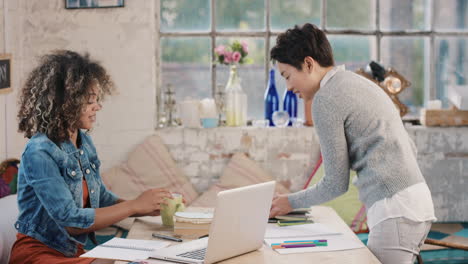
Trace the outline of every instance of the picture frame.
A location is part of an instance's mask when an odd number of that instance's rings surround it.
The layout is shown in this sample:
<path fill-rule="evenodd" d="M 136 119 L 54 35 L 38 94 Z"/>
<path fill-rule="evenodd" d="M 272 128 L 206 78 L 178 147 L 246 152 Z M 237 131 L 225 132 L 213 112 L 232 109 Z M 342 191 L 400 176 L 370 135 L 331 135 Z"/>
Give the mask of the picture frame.
<path fill-rule="evenodd" d="M 12 91 L 11 82 L 11 54 L 5 54 L 0 54 L 0 94 L 7 93 Z"/>
<path fill-rule="evenodd" d="M 68 9 L 79 9 L 98 8 L 109 8 L 120 7 L 124 7 L 124 0 L 64 0 L 65 2 L 65 8 Z"/>

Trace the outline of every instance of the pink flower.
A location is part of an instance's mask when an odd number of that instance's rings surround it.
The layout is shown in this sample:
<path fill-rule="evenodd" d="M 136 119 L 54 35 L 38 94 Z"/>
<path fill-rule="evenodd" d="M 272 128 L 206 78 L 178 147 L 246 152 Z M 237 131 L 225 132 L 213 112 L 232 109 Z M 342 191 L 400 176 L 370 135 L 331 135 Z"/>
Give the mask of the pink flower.
<path fill-rule="evenodd" d="M 234 52 L 233 52 L 232 56 L 232 60 L 237 63 L 238 62 L 240 61 L 241 57 L 241 56 L 240 52 L 236 51 Z"/>
<path fill-rule="evenodd" d="M 215 53 L 219 56 L 224 55 L 225 51 L 225 47 L 224 45 L 220 45 L 214 49 Z"/>
<path fill-rule="evenodd" d="M 248 52 L 248 45 L 246 41 L 242 41 L 241 43 L 243 51 L 247 54 Z"/>
<path fill-rule="evenodd" d="M 228 64 L 232 62 L 232 52 L 230 52 L 226 51 L 224 54 L 224 63 Z"/>

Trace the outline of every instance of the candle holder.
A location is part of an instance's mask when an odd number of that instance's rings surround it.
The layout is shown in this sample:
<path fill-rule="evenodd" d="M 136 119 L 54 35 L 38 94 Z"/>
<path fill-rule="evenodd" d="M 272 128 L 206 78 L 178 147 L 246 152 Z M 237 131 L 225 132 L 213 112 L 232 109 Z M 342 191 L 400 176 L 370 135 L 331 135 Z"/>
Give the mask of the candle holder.
<path fill-rule="evenodd" d="M 218 84 L 215 93 L 215 102 L 218 113 L 219 113 L 219 117 L 218 126 L 224 126 L 226 121 L 225 118 L 225 110 L 226 112 L 225 105 L 225 92 L 222 90 L 224 89 L 223 85 Z"/>
<path fill-rule="evenodd" d="M 166 126 L 170 127 L 177 126 L 178 126 L 178 124 L 175 118 L 176 112 L 176 103 L 174 90 L 172 85 L 168 84 L 166 89 L 164 93 L 165 96 L 164 101 L 164 105 L 166 122 Z"/>

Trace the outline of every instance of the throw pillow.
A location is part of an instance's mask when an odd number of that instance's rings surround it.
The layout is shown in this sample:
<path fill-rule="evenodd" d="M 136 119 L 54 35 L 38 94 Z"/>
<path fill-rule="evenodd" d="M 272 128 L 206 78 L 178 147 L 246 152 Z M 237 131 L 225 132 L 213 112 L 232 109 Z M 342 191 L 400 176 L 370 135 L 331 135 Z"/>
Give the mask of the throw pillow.
<path fill-rule="evenodd" d="M 10 194 L 16 194 L 17 190 L 17 184 L 18 164 L 21 162 L 17 159 L 8 159 L 0 163 L 0 198 L 6 196 Z"/>
<path fill-rule="evenodd" d="M 102 176 L 108 188 L 120 197 L 124 199 L 133 199 L 146 190 L 152 188 L 165 188 L 174 192 L 181 193 L 184 197 L 188 205 L 198 196 L 198 194 L 189 180 L 177 166 L 160 137 L 156 135 L 152 135 L 145 139 L 145 141 L 136 147 L 129 155 L 127 161 L 106 171 Z"/>
<path fill-rule="evenodd" d="M 254 161 L 246 156 L 244 153 L 236 153 L 232 158 L 228 164 L 222 175 L 217 183 L 213 185 L 197 199 L 192 204 L 192 206 L 205 207 L 214 207 L 217 193 L 224 190 L 241 187 L 274 180 L 267 172 Z M 280 194 L 289 193 L 290 191 L 280 183 L 276 183 L 276 188 L 275 192 Z"/>

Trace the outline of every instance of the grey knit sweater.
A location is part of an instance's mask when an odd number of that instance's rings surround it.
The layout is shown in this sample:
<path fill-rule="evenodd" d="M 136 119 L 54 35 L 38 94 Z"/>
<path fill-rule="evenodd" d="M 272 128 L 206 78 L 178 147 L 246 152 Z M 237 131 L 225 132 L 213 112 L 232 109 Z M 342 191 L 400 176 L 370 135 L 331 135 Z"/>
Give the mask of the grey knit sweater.
<path fill-rule="evenodd" d="M 301 208 L 323 203 L 332 199 L 348 191 L 350 169 L 355 170 L 358 176 L 354 183 L 359 191 L 360 199 L 368 209 L 377 201 L 393 195 L 399 191 L 424 180 L 416 159 L 416 150 L 404 127 L 398 112 L 392 101 L 381 88 L 370 81 L 350 71 L 345 71 L 343 66 L 334 68 L 325 75 L 320 84 L 320 88 L 313 100 L 312 110 L 316 133 L 319 137 L 325 172 L 325 176 L 313 187 L 289 195 L 288 200 L 293 208 Z"/>

